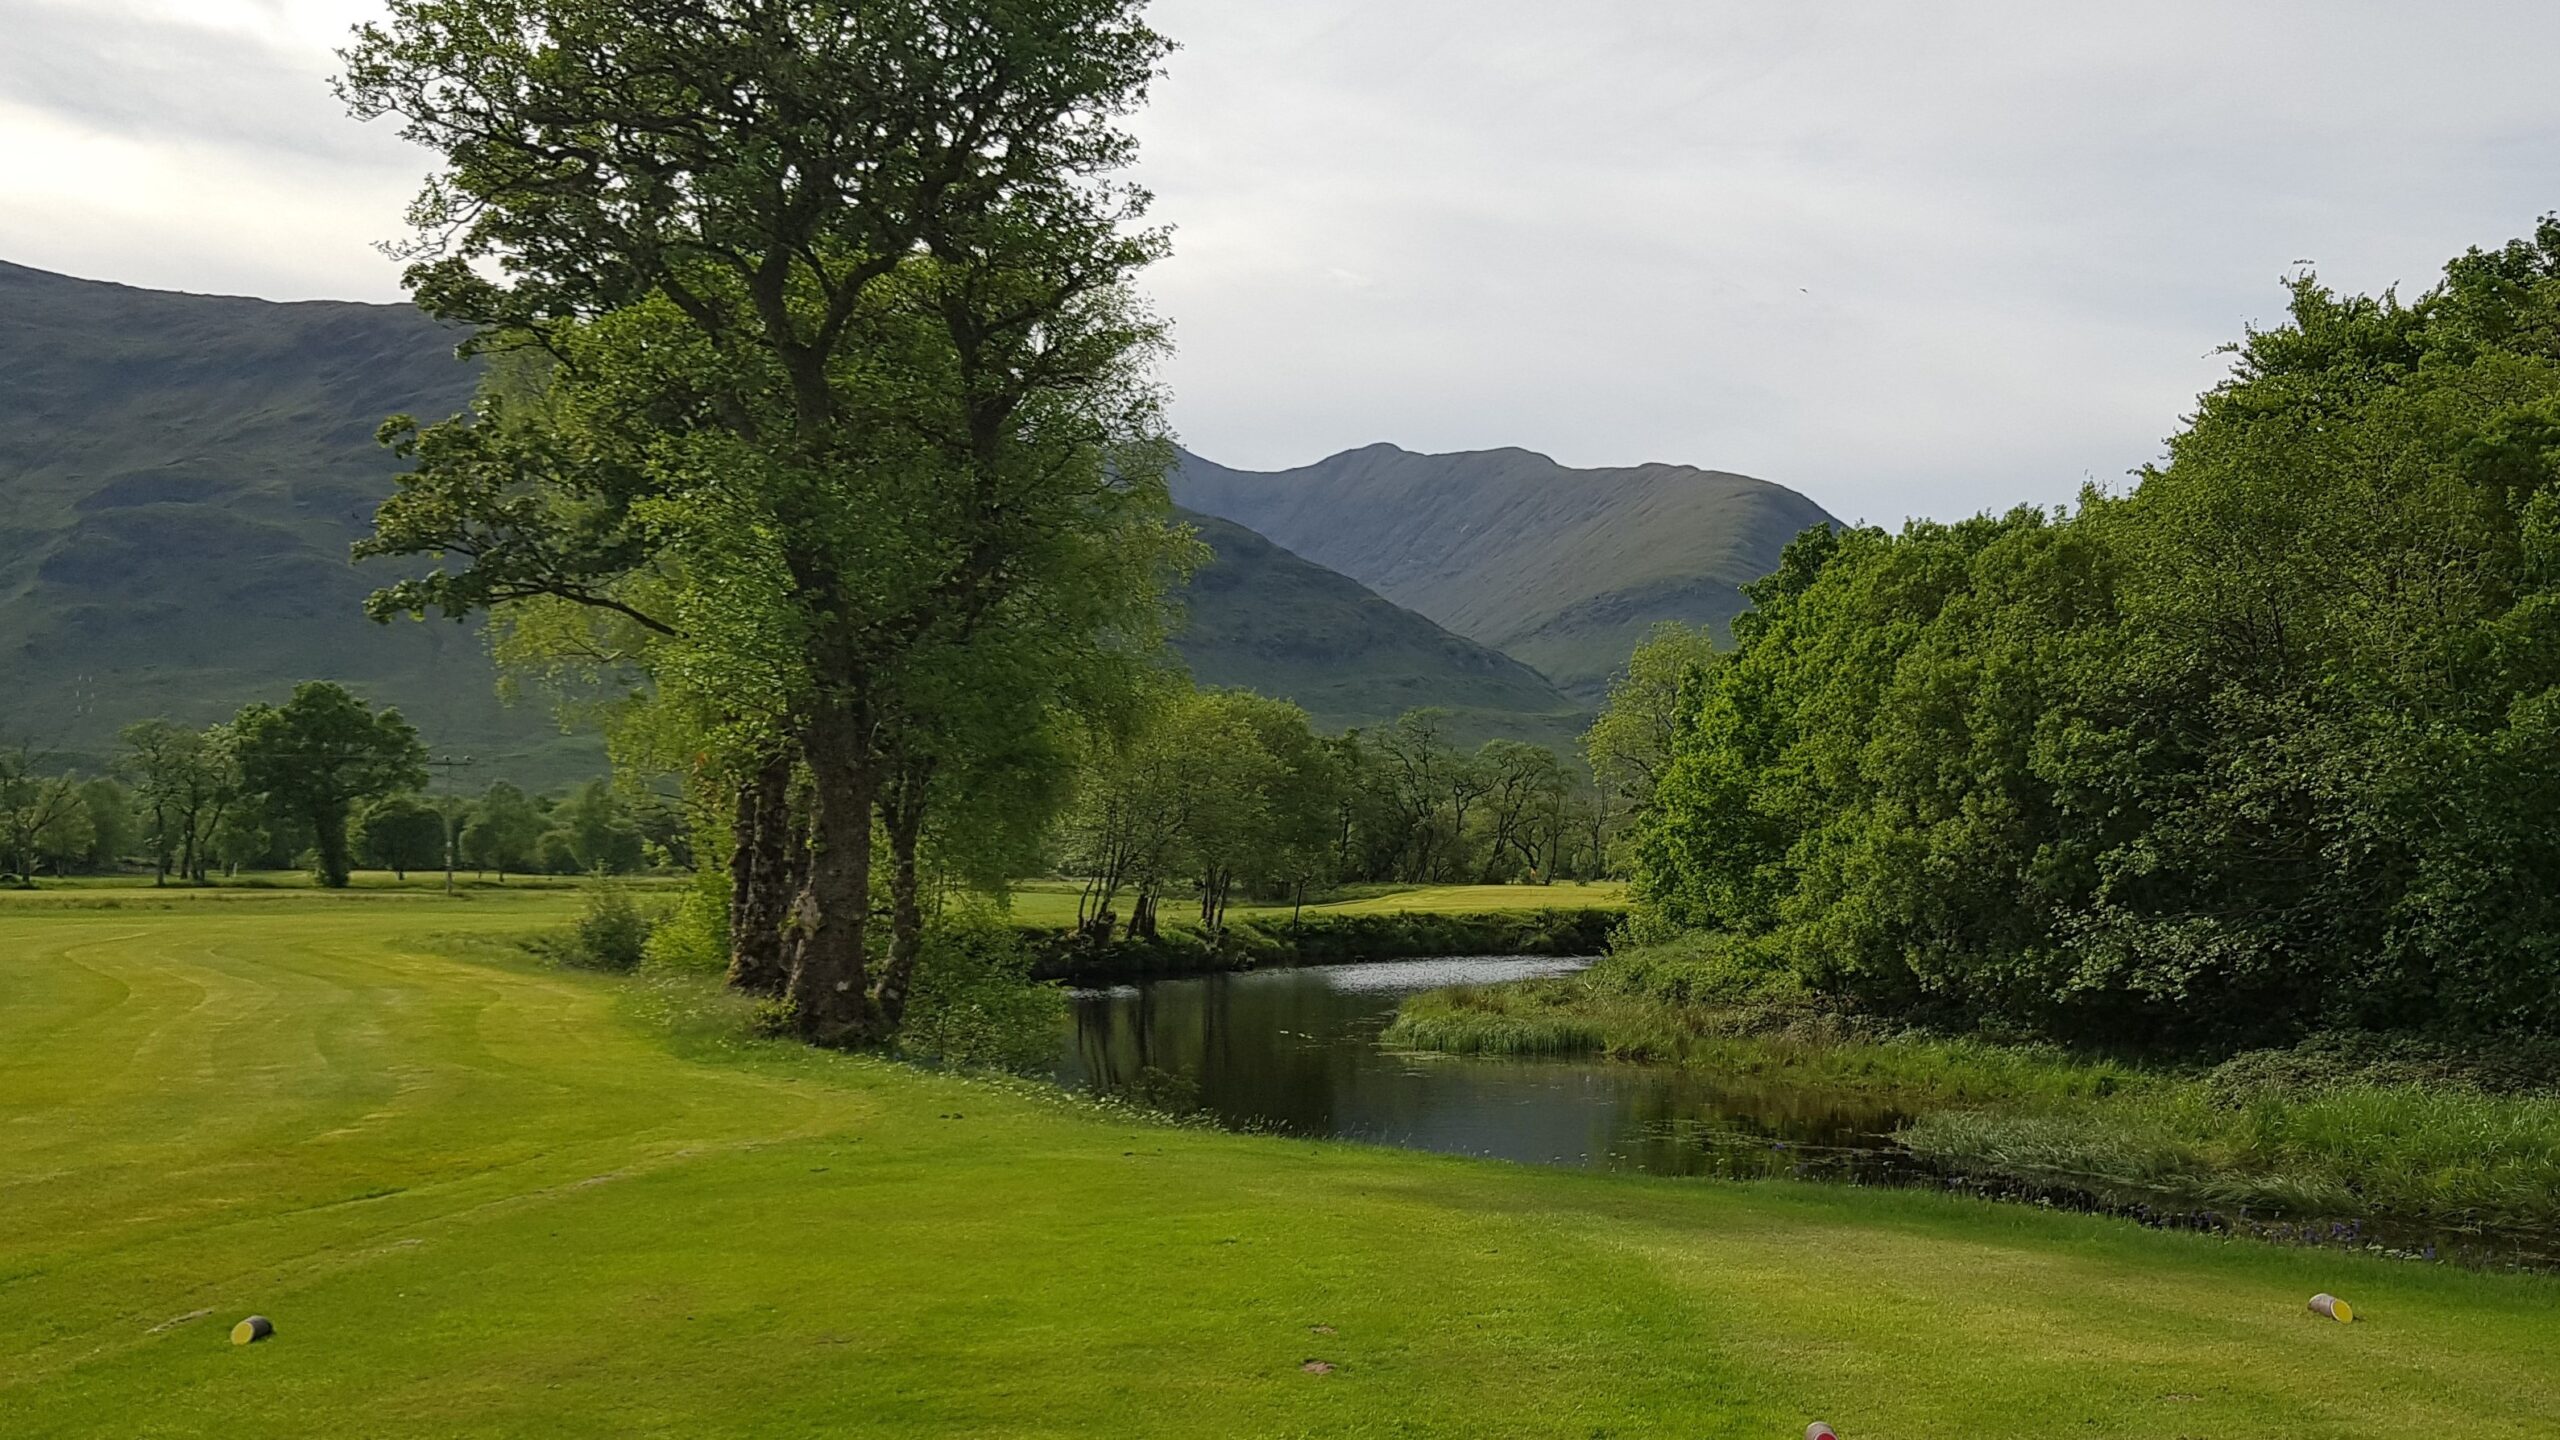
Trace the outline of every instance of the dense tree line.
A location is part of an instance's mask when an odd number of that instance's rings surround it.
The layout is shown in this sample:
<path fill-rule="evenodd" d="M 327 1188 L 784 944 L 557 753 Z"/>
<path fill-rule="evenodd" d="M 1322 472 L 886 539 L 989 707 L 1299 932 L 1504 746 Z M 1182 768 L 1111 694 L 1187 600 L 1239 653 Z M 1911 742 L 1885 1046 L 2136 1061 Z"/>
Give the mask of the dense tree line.
<path fill-rule="evenodd" d="M 344 886 L 356 864 L 405 875 L 455 866 L 483 874 L 626 874 L 656 865 L 691 865 L 691 840 L 681 808 L 652 795 L 635 801 L 601 779 L 557 796 L 534 796 L 501 781 L 476 800 L 426 794 L 426 747 L 396 710 L 373 711 L 340 686 L 315 681 L 280 706 L 250 705 L 230 721 L 198 731 L 163 719 L 140 722 L 121 731 L 111 774 L 85 777 L 74 770 L 48 774 L 30 747 L 0 753 L 0 874 L 26 881 L 40 874 L 112 874 L 147 863 L 157 883 L 209 884 L 216 874 L 308 868 L 327 886 Z"/>
<path fill-rule="evenodd" d="M 2075 511 L 1805 534 L 1753 594 L 1730 654 L 1687 656 L 1667 762 L 1639 825 L 1639 891 L 1652 926 L 1724 933 L 1739 984 L 1779 977 L 1888 1012 L 2126 1041 L 2237 1042 L 2336 1026 L 2508 1031 L 2560 1027 L 2560 347 L 2560 221 L 2528 240 L 2464 256 L 2419 300 L 2335 294 L 2308 277 L 2293 284 L 2289 319 L 2238 344 L 2236 367 L 2129 495 L 2088 494 Z"/>
<path fill-rule="evenodd" d="M 1061 869 L 1084 884 L 1079 924 L 1097 940 L 1124 926 L 1133 938 L 1155 938 L 1166 898 L 1193 901 L 1201 929 L 1216 935 L 1237 896 L 1303 902 L 1310 889 L 1361 881 L 1496 883 L 1593 877 L 1605 866 L 1610 810 L 1551 749 L 1499 738 L 1470 753 L 1448 740 L 1445 713 L 1419 709 L 1376 731 L 1321 737 L 1296 705 L 1240 691 L 1194 691 L 1167 690 L 1124 731 L 1096 742 L 1081 767 L 1057 840 Z"/>

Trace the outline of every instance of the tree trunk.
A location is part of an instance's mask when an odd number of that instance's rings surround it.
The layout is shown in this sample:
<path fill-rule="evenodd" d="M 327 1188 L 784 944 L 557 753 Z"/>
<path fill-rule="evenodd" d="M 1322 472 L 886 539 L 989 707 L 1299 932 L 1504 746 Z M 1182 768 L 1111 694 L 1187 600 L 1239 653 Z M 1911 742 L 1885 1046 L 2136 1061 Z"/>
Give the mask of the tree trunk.
<path fill-rule="evenodd" d="M 877 766 L 870 750 L 867 705 L 840 694 L 819 701 L 801 742 L 813 782 L 812 829 L 805 881 L 792 908 L 786 937 L 791 966 L 789 992 L 799 1033 L 813 1044 L 838 1048 L 858 1047 L 876 1039 L 880 1029 L 869 991 L 866 958 L 873 820 L 878 784 Z"/>
<path fill-rule="evenodd" d="M 767 759 L 751 781 L 740 785 L 733 839 L 730 933 L 732 951 L 729 984 L 748 993 L 779 997 L 788 990 L 790 977 L 784 954 L 784 921 L 796 895 L 795 868 L 790 853 L 796 838 L 790 807 L 791 761 L 787 754 Z"/>
<path fill-rule="evenodd" d="M 314 810 L 312 817 L 321 883 L 325 888 L 342 889 L 348 887 L 351 869 L 345 836 L 346 817 L 343 810 L 323 807 Z"/>
<path fill-rule="evenodd" d="M 926 812 L 932 765 L 929 761 L 910 764 L 893 782 L 882 812 L 892 851 L 892 930 L 888 958 L 879 989 L 878 1003 L 883 1031 L 893 1033 L 901 1024 L 921 952 L 923 923 L 921 912 L 919 850 Z"/>

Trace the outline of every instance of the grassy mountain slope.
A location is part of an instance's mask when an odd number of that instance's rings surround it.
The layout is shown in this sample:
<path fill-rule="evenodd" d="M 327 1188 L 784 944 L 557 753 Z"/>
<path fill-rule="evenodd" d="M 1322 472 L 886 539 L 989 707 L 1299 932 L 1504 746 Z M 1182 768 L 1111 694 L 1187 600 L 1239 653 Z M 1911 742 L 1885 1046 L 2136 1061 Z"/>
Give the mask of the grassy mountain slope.
<path fill-rule="evenodd" d="M 474 755 L 482 773 L 544 782 L 593 772 L 603 761 L 593 740 L 562 736 L 541 705 L 502 706 L 477 629 L 447 624 L 376 626 L 361 618 L 360 600 L 392 572 L 349 565 L 348 548 L 392 486 L 398 463 L 372 439 L 388 414 L 452 415 L 466 405 L 474 380 L 442 330 L 406 306 L 291 304 L 141 291 L 0 264 L 0 744 L 29 740 L 95 761 L 121 725 L 157 714 L 204 724 L 307 678 L 341 679 L 378 703 L 398 704 L 440 750 Z M 1375 723 L 1415 704 L 1449 704 L 1475 732 L 1555 737 L 1570 729 L 1571 704 L 1534 675 L 1238 528 L 1203 524 L 1222 561 L 1204 573 L 1192 598 L 1194 628 L 1179 645 L 1203 682 L 1249 686 L 1298 700 L 1330 725 Z"/>
<path fill-rule="evenodd" d="M 162 293 L 83 281 L 0 264 L 0 700 L 0 740 L 28 739 L 95 756 L 125 722 L 158 714 L 205 724 L 307 677 L 340 679 L 378 703 L 398 704 L 438 748 L 474 753 L 490 772 L 546 779 L 597 767 L 599 748 L 561 736 L 540 709 L 502 707 L 477 630 L 449 624 L 378 627 L 361 618 L 360 601 L 386 574 L 349 565 L 347 547 L 391 488 L 397 464 L 372 438 L 382 418 L 402 410 L 440 417 L 463 409 L 475 382 L 445 333 L 409 308 L 330 303 L 292 304 Z"/>
<path fill-rule="evenodd" d="M 1434 705 L 1453 711 L 1452 730 L 1465 739 L 1500 735 L 1564 745 L 1590 717 L 1531 668 L 1393 604 L 1352 579 L 1312 563 L 1233 522 L 1185 513 L 1215 554 L 1185 596 L 1189 622 L 1176 644 L 1203 685 L 1244 686 L 1299 702 L 1325 730 L 1377 724 L 1409 709 Z"/>
<path fill-rule="evenodd" d="M 1581 701 L 1596 701 L 1650 625 L 1669 618 L 1723 627 L 1744 606 L 1738 587 L 1773 570 L 1787 540 L 1832 518 L 1803 495 L 1749 477 L 1668 465 L 1579 472 L 1522 449 L 1427 457 L 1382 444 L 1277 475 L 1236 471 L 1187 455 L 1175 489 L 1178 503 L 1249 527 L 1319 564 L 1340 571 L 1448 628 L 1529 663 Z"/>

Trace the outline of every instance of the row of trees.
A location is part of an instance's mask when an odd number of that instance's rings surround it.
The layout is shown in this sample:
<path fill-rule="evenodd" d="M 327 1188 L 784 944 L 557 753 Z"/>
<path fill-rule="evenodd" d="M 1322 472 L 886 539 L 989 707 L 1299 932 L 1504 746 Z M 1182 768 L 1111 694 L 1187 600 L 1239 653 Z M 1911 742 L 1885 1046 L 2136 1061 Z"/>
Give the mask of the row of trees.
<path fill-rule="evenodd" d="M 247 706 L 232 721 L 200 730 L 157 719 L 125 728 L 111 775 L 45 774 L 28 747 L 0 754 L 0 871 L 28 880 L 40 872 L 112 872 L 136 857 L 148 860 L 157 879 L 207 883 L 214 870 L 285 869 L 304 856 L 325 884 L 343 887 L 356 863 L 399 872 L 443 868 L 451 860 L 481 871 L 552 874 L 636 871 L 656 857 L 684 864 L 690 841 L 670 806 L 633 807 L 601 780 L 561 798 L 533 797 L 502 781 L 476 801 L 424 796 L 427 751 L 397 710 L 374 711 L 336 684 L 304 684 L 284 706 Z"/>
<path fill-rule="evenodd" d="M 1238 894 L 1303 900 L 1310 888 L 1358 880 L 1497 883 L 1598 875 L 1605 866 L 1612 810 L 1602 793 L 1573 781 L 1569 767 L 1551 749 L 1497 739 L 1470 753 L 1449 742 L 1444 712 L 1417 710 L 1374 732 L 1320 737 L 1298 706 L 1243 691 L 1168 691 L 1123 732 L 1101 738 L 1084 760 L 1057 842 L 1062 869 L 1085 882 L 1079 926 L 1100 941 L 1124 923 L 1131 937 L 1154 938 L 1162 901 L 1171 894 L 1196 898 L 1201 928 L 1216 935 Z"/>
<path fill-rule="evenodd" d="M 1729 657 L 1687 654 L 1668 759 L 1640 826 L 1640 894 L 1655 924 L 1732 934 L 1756 962 L 1881 1009 L 2115 1040 L 2255 1040 L 2322 1026 L 2441 1026 L 2479 1033 L 2560 1027 L 2560 222 L 2546 221 L 2532 239 L 2460 258 L 2420 300 L 2341 295 L 2301 278 L 2287 323 L 2246 337 L 2234 370 L 2129 496 L 2087 495 L 2076 511 L 1804 535 L 1754 595 Z"/>

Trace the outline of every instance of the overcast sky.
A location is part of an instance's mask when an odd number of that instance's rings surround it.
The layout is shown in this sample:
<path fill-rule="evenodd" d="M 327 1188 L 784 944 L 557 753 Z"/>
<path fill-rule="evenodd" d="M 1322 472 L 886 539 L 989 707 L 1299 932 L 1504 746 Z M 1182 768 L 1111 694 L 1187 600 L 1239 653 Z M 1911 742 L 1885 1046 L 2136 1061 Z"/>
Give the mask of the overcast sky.
<path fill-rule="evenodd" d="M 1185 46 L 1144 120 L 1145 174 L 1180 239 L 1150 285 L 1177 328 L 1176 422 L 1191 447 L 1228 465 L 1276 469 L 1381 439 L 1430 451 L 1523 445 L 1579 466 L 1671 461 L 1749 472 L 1801 489 L 1845 517 L 1886 521 L 2068 499 L 2086 479 L 2121 485 L 2223 367 L 2214 348 L 2280 311 L 2282 275 L 2306 260 L 2337 286 L 2421 290 L 2451 254 L 2518 235 L 2560 203 L 2560 6 L 2545 0 L 2256 3 L 1711 3 L 1689 0 L 1157 0 L 1155 21 Z M 397 299 L 397 270 L 370 245 L 391 236 L 428 162 L 384 130 L 347 121 L 327 91 L 334 45 L 375 0 L 0 0 L 0 259 L 130 284 L 284 298 Z"/>

